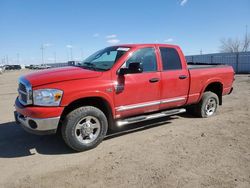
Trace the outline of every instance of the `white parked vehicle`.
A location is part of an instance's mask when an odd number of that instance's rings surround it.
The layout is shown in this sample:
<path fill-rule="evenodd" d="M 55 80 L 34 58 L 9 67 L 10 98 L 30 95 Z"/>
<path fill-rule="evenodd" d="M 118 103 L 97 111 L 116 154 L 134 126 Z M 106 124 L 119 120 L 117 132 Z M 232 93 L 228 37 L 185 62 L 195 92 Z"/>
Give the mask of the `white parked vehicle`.
<path fill-rule="evenodd" d="M 0 66 L 0 73 L 1 75 L 4 71 L 4 67 Z"/>
<path fill-rule="evenodd" d="M 45 64 L 42 64 L 40 65 L 35 66 L 36 69 L 47 69 L 52 67 Z"/>

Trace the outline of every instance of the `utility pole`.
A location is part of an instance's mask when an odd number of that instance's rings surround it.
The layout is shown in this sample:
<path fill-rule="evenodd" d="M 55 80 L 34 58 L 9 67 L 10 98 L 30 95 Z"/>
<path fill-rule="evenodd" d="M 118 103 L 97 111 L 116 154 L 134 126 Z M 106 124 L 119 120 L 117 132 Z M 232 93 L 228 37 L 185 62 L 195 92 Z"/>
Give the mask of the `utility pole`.
<path fill-rule="evenodd" d="M 42 64 L 46 64 L 44 62 L 44 48 L 45 50 L 44 44 L 42 44 L 40 50 L 41 48 L 42 56 Z"/>
<path fill-rule="evenodd" d="M 200 49 L 200 55 L 202 55 L 202 49 Z"/>
<path fill-rule="evenodd" d="M 7 54 L 6 56 L 6 63 L 8 66 L 9 63 L 9 59 Z"/>
<path fill-rule="evenodd" d="M 73 58 L 72 47 L 70 48 L 71 60 L 72 62 L 73 60 Z"/>
<path fill-rule="evenodd" d="M 73 61 L 73 46 L 70 44 L 66 46 L 69 50 L 70 56 L 70 58 L 67 58 L 72 61 Z"/>
<path fill-rule="evenodd" d="M 248 25 L 246 25 L 246 29 L 245 38 L 246 42 L 245 40 L 246 43 L 248 41 L 249 43 L 248 32 Z M 247 51 L 248 50 L 247 47 L 248 49 L 247 45 L 245 50 Z"/>
<path fill-rule="evenodd" d="M 247 37 L 248 33 L 248 25 L 246 25 L 246 33 L 245 33 Z"/>

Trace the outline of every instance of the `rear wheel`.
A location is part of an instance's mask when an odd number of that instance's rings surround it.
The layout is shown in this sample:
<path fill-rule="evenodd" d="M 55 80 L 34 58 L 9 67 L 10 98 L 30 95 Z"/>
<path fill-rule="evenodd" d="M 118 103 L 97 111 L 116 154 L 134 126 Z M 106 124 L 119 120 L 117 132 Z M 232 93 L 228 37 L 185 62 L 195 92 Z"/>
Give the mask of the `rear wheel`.
<path fill-rule="evenodd" d="M 195 106 L 193 110 L 194 114 L 200 117 L 205 118 L 212 116 L 215 114 L 219 103 L 219 99 L 217 95 L 214 93 L 209 91 L 204 93 L 202 98 L 200 102 Z"/>
<path fill-rule="evenodd" d="M 62 128 L 62 135 L 65 142 L 68 146 L 77 151 L 82 151 L 94 148 L 95 147 L 99 144 L 100 144 L 103 139 L 105 136 L 107 131 L 108 125 L 107 119 L 104 113 L 99 109 L 95 107 L 91 106 L 85 106 L 76 109 L 69 113 L 66 117 L 63 123 Z"/>

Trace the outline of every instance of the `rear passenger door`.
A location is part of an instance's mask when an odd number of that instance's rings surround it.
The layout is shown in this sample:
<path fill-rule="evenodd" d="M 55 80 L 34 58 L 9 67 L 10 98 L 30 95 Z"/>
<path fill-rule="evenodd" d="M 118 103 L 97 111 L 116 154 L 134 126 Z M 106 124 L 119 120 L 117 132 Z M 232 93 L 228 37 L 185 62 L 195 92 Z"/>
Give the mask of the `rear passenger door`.
<path fill-rule="evenodd" d="M 178 52 L 175 48 L 167 47 L 159 47 L 162 65 L 161 85 L 162 83 L 161 96 L 161 100 L 160 109 L 164 109 L 168 108 L 181 106 L 185 104 L 187 99 L 188 92 L 189 86 L 189 74 L 187 69 L 183 67 L 182 68 L 182 63 Z"/>

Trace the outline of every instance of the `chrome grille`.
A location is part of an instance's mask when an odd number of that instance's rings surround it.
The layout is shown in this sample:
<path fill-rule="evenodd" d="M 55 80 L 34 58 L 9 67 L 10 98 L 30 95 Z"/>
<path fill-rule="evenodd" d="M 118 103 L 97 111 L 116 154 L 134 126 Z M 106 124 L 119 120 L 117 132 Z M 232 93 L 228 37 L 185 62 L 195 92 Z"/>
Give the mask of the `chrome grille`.
<path fill-rule="evenodd" d="M 30 84 L 27 80 L 22 77 L 19 79 L 18 94 L 19 94 L 18 98 L 21 104 L 26 105 L 32 104 L 32 89 Z"/>

